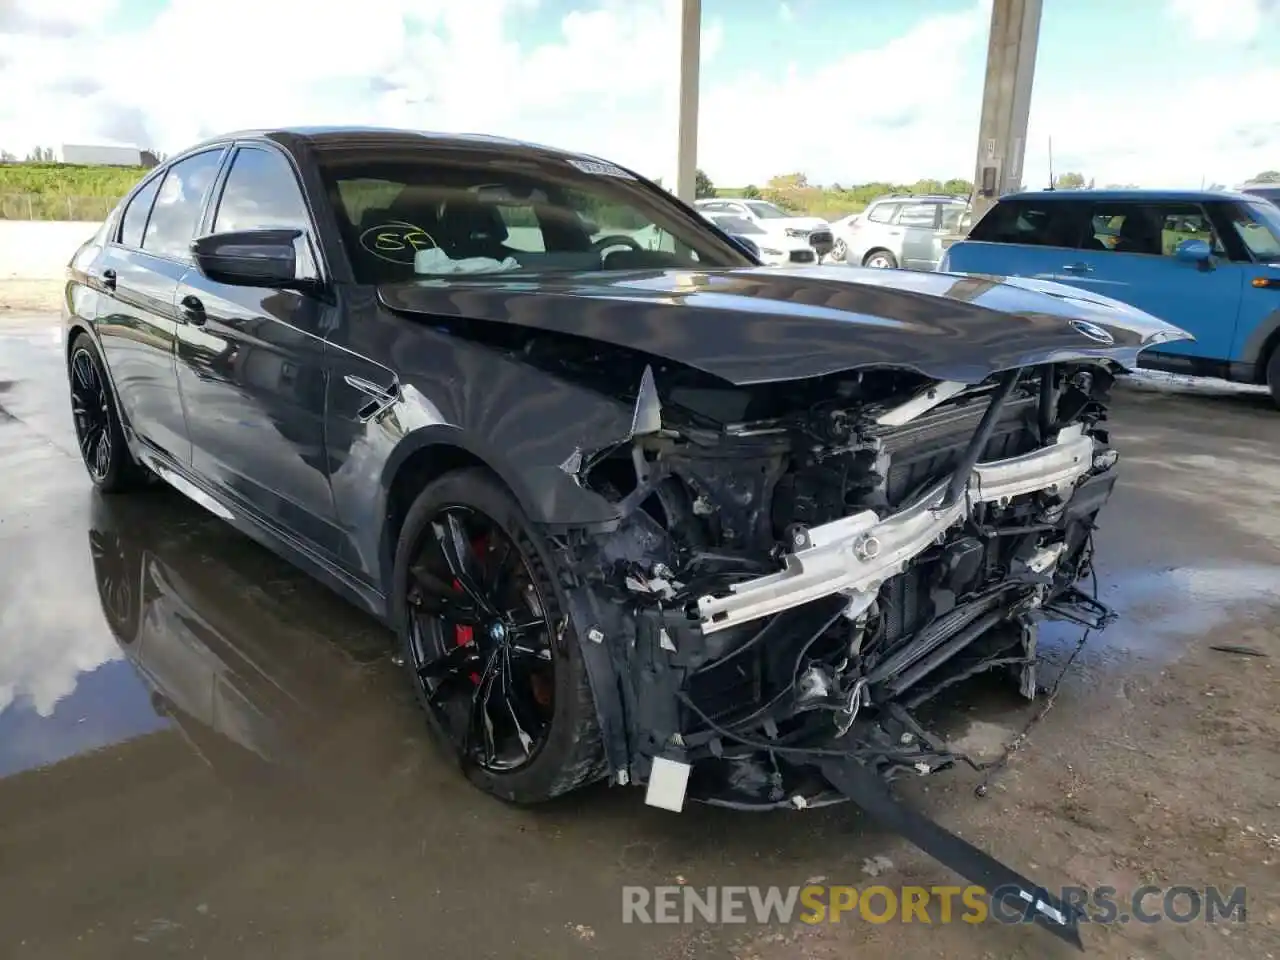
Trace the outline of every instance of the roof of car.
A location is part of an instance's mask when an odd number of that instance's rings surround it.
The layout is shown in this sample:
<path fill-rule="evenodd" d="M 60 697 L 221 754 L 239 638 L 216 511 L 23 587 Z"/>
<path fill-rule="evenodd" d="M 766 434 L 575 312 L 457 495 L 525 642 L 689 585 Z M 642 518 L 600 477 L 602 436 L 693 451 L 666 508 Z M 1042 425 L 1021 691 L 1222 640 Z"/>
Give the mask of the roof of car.
<path fill-rule="evenodd" d="M 962 203 L 968 202 L 968 198 L 949 194 L 911 194 L 893 194 L 876 197 L 870 203 L 914 201 L 932 201 Z"/>
<path fill-rule="evenodd" d="M 520 151 L 570 158 L 600 161 L 598 157 L 535 143 L 485 134 L 427 131 L 354 125 L 350 126 L 295 126 L 251 129 L 235 131 L 210 138 L 182 152 L 186 153 L 208 144 L 247 139 L 268 139 L 280 141 L 304 141 L 317 147 L 386 144 L 390 142 L 407 142 L 427 141 L 444 145 L 462 145 L 480 148 L 489 147 L 506 151 Z"/>
<path fill-rule="evenodd" d="M 1034 199 L 1038 201 L 1082 199 L 1100 201 L 1138 200 L 1189 202 L 1198 202 L 1207 200 L 1240 199 L 1247 200 L 1256 199 L 1236 191 L 1133 189 L 1063 189 L 1018 192 L 999 197 L 1001 201 Z"/>

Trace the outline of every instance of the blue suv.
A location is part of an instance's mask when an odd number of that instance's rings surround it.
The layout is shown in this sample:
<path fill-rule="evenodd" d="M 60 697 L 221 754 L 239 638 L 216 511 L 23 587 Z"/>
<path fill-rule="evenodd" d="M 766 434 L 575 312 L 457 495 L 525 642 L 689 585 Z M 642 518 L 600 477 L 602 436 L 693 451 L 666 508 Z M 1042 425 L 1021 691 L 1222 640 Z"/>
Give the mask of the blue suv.
<path fill-rule="evenodd" d="M 939 264 L 938 271 L 1036 278 L 1064 283 L 1133 305 L 1191 333 L 1196 340 L 1170 343 L 1143 352 L 1142 367 L 1269 385 L 1274 398 L 1280 402 L 1280 208 L 1264 199 L 1242 193 L 1072 190 L 1019 193 L 1002 197 L 962 240 L 951 245 Z"/>

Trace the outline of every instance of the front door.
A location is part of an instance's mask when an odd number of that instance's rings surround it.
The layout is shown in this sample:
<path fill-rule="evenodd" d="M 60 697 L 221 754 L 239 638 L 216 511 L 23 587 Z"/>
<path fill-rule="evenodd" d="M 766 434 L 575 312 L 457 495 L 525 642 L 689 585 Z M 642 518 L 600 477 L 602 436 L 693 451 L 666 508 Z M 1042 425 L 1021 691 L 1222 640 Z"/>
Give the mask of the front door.
<path fill-rule="evenodd" d="M 250 512 L 273 531 L 332 560 L 338 543 L 325 447 L 326 348 L 321 332 L 328 304 L 310 292 L 235 286 L 214 282 L 193 268 L 184 275 L 177 289 L 177 306 L 187 322 L 178 329 L 178 381 L 192 447 L 192 469 L 235 505 Z M 286 227 L 305 231 L 298 243 L 299 279 L 319 280 L 311 220 L 291 162 L 281 153 L 267 146 L 237 147 L 207 222 L 210 233 Z"/>
<path fill-rule="evenodd" d="M 1245 276 L 1245 264 L 1230 259 L 1206 211 L 1199 204 L 1111 202 L 1095 204 L 1091 210 L 1093 235 L 1086 234 L 1069 282 L 1130 304 L 1191 333 L 1197 339 L 1161 345 L 1158 351 L 1225 361 L 1231 357 Z M 1212 263 L 1200 264 L 1179 259 L 1174 254 L 1179 243 L 1190 238 L 1208 242 L 1215 253 Z"/>
<path fill-rule="evenodd" d="M 183 466 L 190 460 L 190 445 L 176 383 L 174 350 L 181 321 L 174 306 L 178 283 L 188 266 L 188 249 L 208 190 L 216 176 L 225 150 L 218 148 L 189 156 L 145 182 L 129 201 L 113 235 L 107 238 L 99 278 L 105 294 L 95 323 L 116 390 L 124 421 L 157 452 Z"/>

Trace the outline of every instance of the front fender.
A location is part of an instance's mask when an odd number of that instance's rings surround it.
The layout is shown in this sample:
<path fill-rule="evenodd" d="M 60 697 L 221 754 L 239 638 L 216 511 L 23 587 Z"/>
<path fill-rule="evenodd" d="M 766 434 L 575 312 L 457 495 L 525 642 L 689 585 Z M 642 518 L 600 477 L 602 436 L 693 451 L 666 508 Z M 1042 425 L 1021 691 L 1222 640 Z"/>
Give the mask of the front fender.
<path fill-rule="evenodd" d="M 385 463 L 379 487 L 384 504 L 400 472 L 410 460 L 429 448 L 463 452 L 490 469 L 511 491 L 530 520 L 540 525 L 556 528 L 609 525 L 617 522 L 618 514 L 615 506 L 597 494 L 581 486 L 571 471 L 561 464 L 541 464 L 517 463 L 501 450 L 477 435 L 447 424 L 435 424 L 418 427 L 402 437 Z M 569 460 L 575 451 L 569 447 L 564 460 Z M 441 457 L 442 464 L 448 462 L 448 457 Z"/>

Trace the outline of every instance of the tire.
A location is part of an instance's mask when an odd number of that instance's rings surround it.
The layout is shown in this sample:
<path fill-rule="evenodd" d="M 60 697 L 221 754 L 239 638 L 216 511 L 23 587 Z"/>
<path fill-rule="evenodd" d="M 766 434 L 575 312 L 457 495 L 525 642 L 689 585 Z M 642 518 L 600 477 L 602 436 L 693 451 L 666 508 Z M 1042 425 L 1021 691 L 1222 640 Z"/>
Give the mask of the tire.
<path fill-rule="evenodd" d="M 1280 343 L 1270 353 L 1267 364 L 1265 377 L 1274 403 L 1280 408 Z"/>
<path fill-rule="evenodd" d="M 87 334 L 80 333 L 73 339 L 69 353 L 68 378 L 77 443 L 85 466 L 93 482 L 103 493 L 112 494 L 130 491 L 145 485 L 148 479 L 148 471 L 135 460 L 127 444 L 109 378 L 97 346 Z"/>
<path fill-rule="evenodd" d="M 835 241 L 831 250 L 825 259 L 831 262 L 837 262 L 844 263 L 847 256 L 847 246 L 844 240 L 837 238 Z"/>
<path fill-rule="evenodd" d="M 883 269 L 895 269 L 899 266 L 895 257 L 890 251 L 879 249 L 870 252 L 863 258 L 863 266 L 872 268 Z"/>
<path fill-rule="evenodd" d="M 593 696 L 582 658 L 577 627 L 569 617 L 551 553 L 512 495 L 486 469 L 470 468 L 441 476 L 423 489 L 408 511 L 396 548 L 391 612 L 407 677 L 439 743 L 456 758 L 465 775 L 481 790 L 522 806 L 546 801 L 602 777 L 607 769 Z M 419 674 L 420 666 L 428 660 L 419 648 L 429 642 L 423 627 L 429 627 L 436 657 L 446 644 L 446 618 L 422 612 L 421 599 L 419 575 L 426 551 L 438 542 L 432 521 L 464 512 L 471 518 L 482 518 L 514 546 L 535 596 L 549 630 L 546 635 L 553 693 L 550 715 L 531 758 L 514 770 L 493 770 L 470 754 L 455 725 L 451 730 L 448 708 L 432 705 L 428 682 Z M 473 710 L 482 683 L 472 671 L 465 682 L 455 677 L 452 682 L 463 688 Z M 466 640 L 482 650 L 479 637 L 475 641 Z M 459 637 L 454 653 L 465 643 Z"/>

